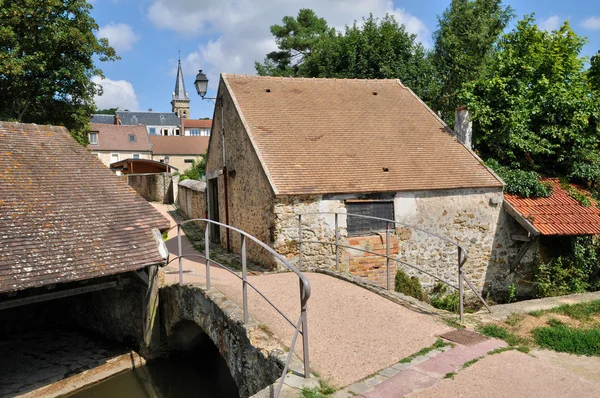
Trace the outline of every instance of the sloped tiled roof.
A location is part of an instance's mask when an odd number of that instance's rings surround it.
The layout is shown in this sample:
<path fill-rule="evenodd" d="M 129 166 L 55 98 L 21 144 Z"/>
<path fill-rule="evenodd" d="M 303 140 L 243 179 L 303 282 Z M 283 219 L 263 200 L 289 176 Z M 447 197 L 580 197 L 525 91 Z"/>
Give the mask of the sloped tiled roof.
<path fill-rule="evenodd" d="M 64 127 L 45 126 L 0 122 L 0 293 L 57 283 L 88 279 L 135 270 L 163 262 L 150 229 L 168 229 L 169 223 L 150 204 L 72 138 Z"/>
<path fill-rule="evenodd" d="M 152 146 L 153 155 L 191 155 L 198 156 L 203 155 L 206 151 L 210 137 L 204 136 L 149 136 Z"/>
<path fill-rule="evenodd" d="M 460 188 L 502 187 L 502 183 L 464 146 L 459 143 L 440 119 L 408 89 L 396 80 L 307 79 L 225 75 L 221 76 L 234 100 L 276 194 L 310 194 L 429 190 Z"/>
<path fill-rule="evenodd" d="M 187 119 L 183 119 L 183 124 L 185 128 L 212 128 L 212 120 Z"/>
<path fill-rule="evenodd" d="M 116 113 L 119 118 L 122 125 L 137 125 L 139 124 L 149 126 L 179 126 L 180 122 L 180 118 L 174 112 L 145 112 L 123 111 L 117 111 Z"/>
<path fill-rule="evenodd" d="M 108 124 L 115 124 L 115 117 L 114 115 L 100 114 L 93 114 L 91 118 L 91 123 Z"/>
<path fill-rule="evenodd" d="M 90 132 L 98 132 L 98 145 L 91 144 L 87 147 L 91 150 L 103 150 L 126 151 L 150 151 L 150 143 L 147 131 L 144 126 L 130 126 L 120 125 L 98 124 L 90 124 Z M 132 141 L 130 135 L 136 138 Z"/>
<path fill-rule="evenodd" d="M 587 235 L 600 234 L 600 209 L 597 208 L 597 204 L 586 191 L 579 187 L 573 187 L 587 194 L 591 203 L 589 207 L 583 206 L 563 189 L 558 179 L 545 178 L 541 180 L 553 184 L 553 194 L 547 198 L 524 198 L 510 194 L 504 195 L 506 201 L 542 235 Z"/>

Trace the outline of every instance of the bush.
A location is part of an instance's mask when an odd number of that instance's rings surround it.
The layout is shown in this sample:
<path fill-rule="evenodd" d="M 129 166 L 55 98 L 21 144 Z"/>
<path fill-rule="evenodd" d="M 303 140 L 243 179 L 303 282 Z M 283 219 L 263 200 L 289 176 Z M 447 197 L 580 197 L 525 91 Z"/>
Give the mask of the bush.
<path fill-rule="evenodd" d="M 429 297 L 429 301 L 432 306 L 436 308 L 452 312 L 457 312 L 459 307 L 459 293 L 455 292 L 448 294 L 448 286 L 442 283 L 437 283 L 434 287 Z"/>
<path fill-rule="evenodd" d="M 191 167 L 182 173 L 176 172 L 175 175 L 179 175 L 181 181 L 188 179 L 197 180 L 201 180 L 205 174 L 206 162 L 206 153 L 202 157 L 195 159 L 192 163 Z"/>
<path fill-rule="evenodd" d="M 596 328 L 588 329 L 574 329 L 557 322 L 552 322 L 550 327 L 543 327 L 534 329 L 533 334 L 537 344 L 544 348 L 551 349 L 557 351 L 580 355 L 600 355 L 600 329 Z"/>
<path fill-rule="evenodd" d="M 493 159 L 489 159 L 486 163 L 486 165 L 496 172 L 504 181 L 506 184 L 504 191 L 507 193 L 513 194 L 527 198 L 532 197 L 550 197 L 553 191 L 551 183 L 541 183 L 539 174 L 533 171 L 526 171 L 518 169 L 514 169 L 500 165 L 500 163 Z"/>
<path fill-rule="evenodd" d="M 422 301 L 423 299 L 423 290 L 420 281 L 415 277 L 409 277 L 404 270 L 398 269 L 396 273 L 395 280 L 395 291 L 415 298 Z"/>

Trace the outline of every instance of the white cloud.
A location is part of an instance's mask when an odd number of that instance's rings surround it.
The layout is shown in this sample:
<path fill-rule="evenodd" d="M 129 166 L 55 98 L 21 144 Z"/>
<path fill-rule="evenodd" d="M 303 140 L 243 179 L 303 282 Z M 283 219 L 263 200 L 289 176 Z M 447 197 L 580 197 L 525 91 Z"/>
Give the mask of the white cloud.
<path fill-rule="evenodd" d="M 134 44 L 140 40 L 140 36 L 134 33 L 133 29 L 128 24 L 120 23 L 110 23 L 102 27 L 100 27 L 96 35 L 99 38 L 108 38 L 110 45 L 118 52 L 116 53 L 130 51 Z"/>
<path fill-rule="evenodd" d="M 592 16 L 583 21 L 582 20 L 581 26 L 586 29 L 593 30 L 600 30 L 600 17 Z"/>
<path fill-rule="evenodd" d="M 125 80 L 112 80 L 107 78 L 103 79 L 95 75 L 92 79 L 93 82 L 102 86 L 103 90 L 103 94 L 94 98 L 98 109 L 116 108 L 120 109 L 137 110 L 139 109 L 139 105 L 133 84 Z"/>
<path fill-rule="evenodd" d="M 429 48 L 430 31 L 421 20 L 402 9 L 395 8 L 392 0 L 290 0 L 284 1 L 262 0 L 238 0 L 234 1 L 210 0 L 154 0 L 148 11 L 148 17 L 156 27 L 175 31 L 186 37 L 194 37 L 198 35 L 210 35 L 212 39 L 199 45 L 197 50 L 182 58 L 182 67 L 186 75 L 195 75 L 198 69 L 204 69 L 211 81 L 215 82 L 220 72 L 255 74 L 254 61 L 262 62 L 267 53 L 274 50 L 276 46 L 269 28 L 272 24 L 281 24 L 283 17 L 287 15 L 296 16 L 300 8 L 310 8 L 320 17 L 325 18 L 329 24 L 338 30 L 372 13 L 376 17 L 382 17 L 387 13 L 392 14 L 398 22 L 405 24 L 407 31 L 416 35 Z"/>
<path fill-rule="evenodd" d="M 558 15 L 554 15 L 542 20 L 538 23 L 538 27 L 542 30 L 548 31 L 548 32 L 556 30 L 561 26 L 561 21 Z"/>

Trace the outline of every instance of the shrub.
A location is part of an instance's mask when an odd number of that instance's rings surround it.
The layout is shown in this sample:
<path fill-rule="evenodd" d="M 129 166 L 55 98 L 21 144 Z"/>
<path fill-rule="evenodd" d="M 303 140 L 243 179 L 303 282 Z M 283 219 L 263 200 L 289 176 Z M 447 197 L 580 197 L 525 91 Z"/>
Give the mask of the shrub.
<path fill-rule="evenodd" d="M 513 284 L 512 284 L 508 286 L 506 302 L 509 303 L 516 302 L 517 300 L 517 291 L 516 287 L 513 282 Z"/>
<path fill-rule="evenodd" d="M 486 163 L 486 165 L 496 172 L 504 181 L 506 183 L 505 192 L 521 196 L 526 198 L 533 197 L 548 197 L 552 195 L 553 189 L 551 184 L 541 182 L 539 174 L 533 171 L 526 171 L 518 169 L 513 169 L 502 165 L 494 159 L 489 159 Z"/>
<path fill-rule="evenodd" d="M 432 306 L 436 308 L 452 312 L 457 312 L 459 305 L 459 293 L 455 292 L 448 294 L 448 286 L 442 283 L 437 283 L 434 287 L 429 297 L 429 301 Z"/>
<path fill-rule="evenodd" d="M 395 291 L 415 298 L 422 301 L 423 299 L 423 290 L 420 281 L 415 277 L 409 277 L 404 270 L 398 269 L 396 273 L 395 280 Z"/>

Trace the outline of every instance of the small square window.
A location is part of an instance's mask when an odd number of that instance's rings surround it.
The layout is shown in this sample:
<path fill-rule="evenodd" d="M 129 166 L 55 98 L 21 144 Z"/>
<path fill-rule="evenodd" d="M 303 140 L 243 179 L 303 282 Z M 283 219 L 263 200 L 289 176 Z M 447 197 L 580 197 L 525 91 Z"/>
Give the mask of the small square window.
<path fill-rule="evenodd" d="M 111 154 L 111 163 L 118 162 L 119 160 L 119 154 Z"/>
<path fill-rule="evenodd" d="M 134 159 L 139 159 L 140 157 L 140 155 L 138 154 L 133 154 L 132 157 Z"/>
<path fill-rule="evenodd" d="M 169 129 L 167 128 L 163 128 L 162 131 L 162 135 L 164 136 L 168 136 L 169 134 Z"/>
<path fill-rule="evenodd" d="M 353 214 L 381 218 L 389 220 L 394 220 L 394 212 L 393 201 L 348 201 L 346 204 L 347 214 Z M 385 231 L 387 226 L 388 222 L 381 220 L 354 216 L 347 216 L 347 230 L 349 236 L 361 236 L 370 235 L 376 232 Z M 393 224 L 389 227 L 393 228 Z"/>
<path fill-rule="evenodd" d="M 129 134 L 128 137 L 128 141 L 131 142 L 136 142 L 136 136 L 133 134 Z"/>
<path fill-rule="evenodd" d="M 98 132 L 90 132 L 89 135 L 89 143 L 92 145 L 97 145 L 98 143 Z"/>
<path fill-rule="evenodd" d="M 175 131 L 174 134 L 175 136 L 179 136 L 180 134 L 180 130 L 181 129 L 177 128 L 173 131 Z"/>
<path fill-rule="evenodd" d="M 193 163 L 193 159 L 184 159 L 184 163 Z"/>
<path fill-rule="evenodd" d="M 154 127 L 149 127 L 148 130 L 150 135 L 156 135 L 156 128 Z"/>

